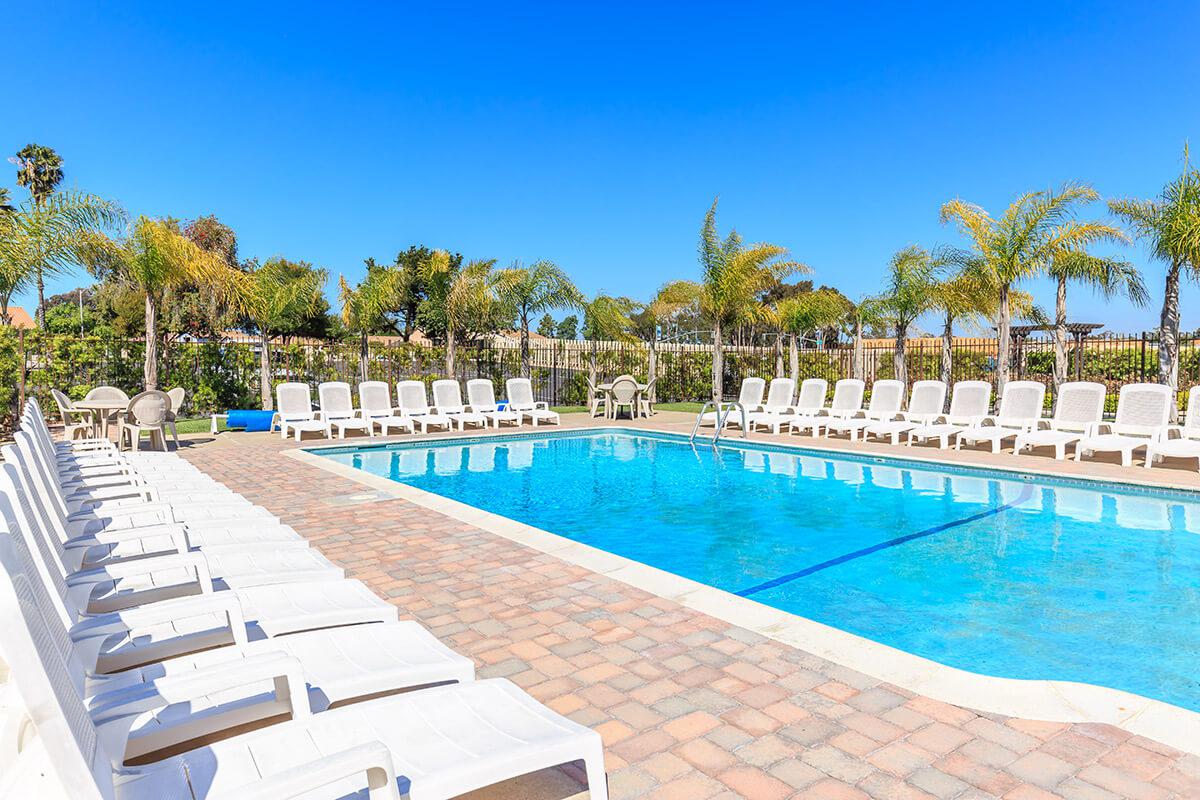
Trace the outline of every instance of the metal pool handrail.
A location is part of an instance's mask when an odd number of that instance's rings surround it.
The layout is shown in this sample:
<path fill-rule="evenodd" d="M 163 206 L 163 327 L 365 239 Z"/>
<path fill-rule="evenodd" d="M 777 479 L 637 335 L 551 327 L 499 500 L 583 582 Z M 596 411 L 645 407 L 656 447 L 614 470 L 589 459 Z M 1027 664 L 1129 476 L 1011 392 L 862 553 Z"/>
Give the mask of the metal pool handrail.
<path fill-rule="evenodd" d="M 711 442 L 714 446 L 720 438 L 729 414 L 736 409 L 740 410 L 742 421 L 742 438 L 748 438 L 748 421 L 746 408 L 741 402 L 725 403 L 710 401 L 706 401 L 697 417 L 692 431 L 689 437 L 689 442 L 694 441 L 698 433 L 699 426 L 704 415 L 710 407 L 715 407 L 717 415 L 716 426 Z"/>

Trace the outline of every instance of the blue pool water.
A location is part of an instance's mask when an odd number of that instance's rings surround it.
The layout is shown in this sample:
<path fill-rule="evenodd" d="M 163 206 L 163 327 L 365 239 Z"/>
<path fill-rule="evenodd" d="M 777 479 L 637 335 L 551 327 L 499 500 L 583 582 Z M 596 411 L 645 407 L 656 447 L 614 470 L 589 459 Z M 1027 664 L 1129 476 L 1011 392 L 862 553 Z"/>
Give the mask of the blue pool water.
<path fill-rule="evenodd" d="M 672 437 L 607 431 L 423 446 L 409 445 L 317 451 L 328 457 L 755 600 L 951 666 L 996 676 L 1077 681 L 1114 687 L 1200 711 L 1200 505 L 1187 493 L 1149 492 L 1050 480 L 1004 480 L 980 470 L 932 469 L 878 459 L 836 457 L 729 442 L 716 450 Z"/>

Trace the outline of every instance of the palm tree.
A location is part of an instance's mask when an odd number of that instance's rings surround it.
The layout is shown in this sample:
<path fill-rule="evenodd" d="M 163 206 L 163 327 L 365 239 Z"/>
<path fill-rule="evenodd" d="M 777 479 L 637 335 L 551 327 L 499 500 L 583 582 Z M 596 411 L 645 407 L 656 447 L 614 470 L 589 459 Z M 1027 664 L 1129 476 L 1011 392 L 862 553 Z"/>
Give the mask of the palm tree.
<path fill-rule="evenodd" d="M 790 377 L 794 382 L 799 383 L 799 343 L 801 338 L 810 335 L 820 338 L 823 331 L 838 324 L 848 310 L 848 303 L 842 295 L 834 290 L 823 288 L 806 292 L 781 300 L 777 311 L 782 330 L 788 334 L 790 369 Z"/>
<path fill-rule="evenodd" d="M 632 331 L 634 323 L 631 317 L 639 308 L 639 304 L 628 298 L 600 294 L 581 305 L 584 314 L 583 337 L 590 342 L 589 371 L 590 384 L 594 386 L 597 381 L 597 366 L 598 345 L 599 341 L 616 341 L 627 342 L 636 341 Z M 589 387 L 588 403 L 589 409 L 595 399 Z"/>
<path fill-rule="evenodd" d="M 789 275 L 810 270 L 798 262 L 780 260 L 788 254 L 785 248 L 770 243 L 744 244 L 739 234 L 733 230 L 723 241 L 718 234 L 715 220 L 718 201 L 714 200 L 705 217 L 700 233 L 699 254 L 702 276 L 697 292 L 701 311 L 712 323 L 713 358 L 712 375 L 713 400 L 718 402 L 723 399 L 723 333 L 737 325 L 752 322 L 760 312 L 759 296 Z"/>
<path fill-rule="evenodd" d="M 462 266 L 456 266 L 446 250 L 433 251 L 423 266 L 421 273 L 429 300 L 441 310 L 445 323 L 445 374 L 449 379 L 455 376 L 456 338 L 470 329 L 470 321 L 490 319 L 499 284 L 497 274 L 493 271 L 495 259 L 474 260 Z"/>
<path fill-rule="evenodd" d="M 1099 194 L 1086 184 L 1066 183 L 1060 189 L 1026 193 L 1013 202 L 999 219 L 994 219 L 978 206 L 956 199 L 943 204 L 940 215 L 943 224 L 955 220 L 998 289 L 998 322 L 997 392 L 1002 394 L 1010 369 L 1011 292 L 1014 284 L 1045 272 L 1058 253 L 1084 249 L 1095 242 L 1120 240 L 1122 233 L 1115 226 L 1099 222 L 1081 222 L 1074 218 L 1076 206 L 1098 200 Z"/>
<path fill-rule="evenodd" d="M 273 389 L 271 377 L 271 339 L 279 331 L 293 328 L 321 306 L 322 294 L 328 275 L 324 269 L 314 268 L 306 262 L 293 262 L 280 257 L 270 259 L 250 272 L 243 274 L 236 304 L 252 324 L 260 338 L 260 396 L 263 410 L 273 410 Z"/>
<path fill-rule="evenodd" d="M 550 310 L 558 308 L 582 308 L 584 301 L 582 295 L 564 271 L 551 261 L 541 260 L 528 267 L 517 265 L 501 271 L 497 281 L 500 300 L 515 311 L 520 324 L 520 352 L 522 377 L 530 377 L 529 336 L 531 319 Z"/>
<path fill-rule="evenodd" d="M 29 190 L 35 208 L 41 209 L 63 179 L 62 159 L 52 148 L 31 143 L 22 148 L 10 161 L 17 166 L 17 183 Z M 44 267 L 39 264 L 36 268 L 36 278 L 38 294 L 38 303 L 36 311 L 37 323 L 41 328 L 45 323 L 44 314 L 45 309 L 44 292 Z"/>
<path fill-rule="evenodd" d="M 162 293 L 172 286 L 189 282 L 210 287 L 232 295 L 241 293 L 241 273 L 230 269 L 220 257 L 205 251 L 177 232 L 169 221 L 152 219 L 142 216 L 137 219 L 126 237 L 117 241 L 101 235 L 91 237 L 88 253 L 92 266 L 143 296 L 145 312 L 145 343 L 144 384 L 147 391 L 158 387 L 158 340 L 157 319 Z"/>
<path fill-rule="evenodd" d="M 865 380 L 864 329 L 882 324 L 886 318 L 887 312 L 884 301 L 878 297 L 864 297 L 858 303 L 850 304 L 843 319 L 842 325 L 848 329 L 853 340 L 852 359 L 852 378 Z"/>
<path fill-rule="evenodd" d="M 642 308 L 636 319 L 640 332 L 647 344 L 647 382 L 653 384 L 657 373 L 657 347 L 661 328 L 680 311 L 698 303 L 697 287 L 694 283 L 686 281 L 672 281 L 660 287 L 651 301 Z M 655 400 L 652 389 L 651 401 Z"/>
<path fill-rule="evenodd" d="M 1159 344 L 1159 381 L 1177 390 L 1179 363 L 1179 286 L 1181 273 L 1185 271 L 1194 279 L 1200 278 L 1200 171 L 1192 167 L 1185 146 L 1183 170 L 1179 176 L 1165 186 L 1156 200 L 1123 199 L 1109 202 L 1110 210 L 1129 224 L 1137 237 L 1148 244 L 1153 257 L 1167 264 L 1164 296 L 1160 319 Z"/>
<path fill-rule="evenodd" d="M 886 320 L 894 328 L 895 342 L 893 350 L 894 378 L 907 386 L 907 340 L 909 328 L 918 318 L 932 307 L 935 287 L 939 271 L 945 266 L 941 260 L 922 247 L 911 245 L 897 252 L 890 260 L 887 285 L 880 299 Z"/>
<path fill-rule="evenodd" d="M 358 332 L 360 345 L 359 360 L 359 371 L 360 381 L 368 381 L 369 351 L 369 335 L 387 325 L 387 313 L 397 309 L 400 302 L 400 273 L 396 268 L 368 265 L 367 276 L 355 287 L 351 287 L 343 276 L 339 276 L 339 298 L 342 308 L 342 319 L 348 329 Z"/>

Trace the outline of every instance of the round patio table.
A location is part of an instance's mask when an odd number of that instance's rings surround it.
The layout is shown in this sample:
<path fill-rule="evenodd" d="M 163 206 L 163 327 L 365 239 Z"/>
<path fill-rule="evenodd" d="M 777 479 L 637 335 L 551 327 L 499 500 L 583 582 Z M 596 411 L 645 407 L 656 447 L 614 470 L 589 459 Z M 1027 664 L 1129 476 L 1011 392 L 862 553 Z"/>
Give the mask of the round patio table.
<path fill-rule="evenodd" d="M 606 408 L 612 408 L 612 402 L 611 391 L 615 382 L 596 384 L 596 390 L 603 393 L 606 398 Z M 636 383 L 637 393 L 639 397 L 635 399 L 635 403 L 634 407 L 631 411 L 631 419 L 636 418 L 639 405 L 640 395 L 646 392 L 649 388 L 649 384 Z"/>
<path fill-rule="evenodd" d="M 124 411 L 128 406 L 128 401 L 104 400 L 81 400 L 74 403 L 73 407 L 84 411 L 91 412 L 94 426 L 97 418 L 99 419 L 101 438 L 108 439 L 108 416 L 115 411 Z"/>

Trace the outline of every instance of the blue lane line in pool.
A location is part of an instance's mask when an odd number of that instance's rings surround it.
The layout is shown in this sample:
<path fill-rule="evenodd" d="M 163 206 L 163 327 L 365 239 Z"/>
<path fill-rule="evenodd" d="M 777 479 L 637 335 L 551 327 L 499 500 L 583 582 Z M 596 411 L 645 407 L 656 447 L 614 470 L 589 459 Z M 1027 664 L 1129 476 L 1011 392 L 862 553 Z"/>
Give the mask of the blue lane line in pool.
<path fill-rule="evenodd" d="M 999 514 L 1024 502 L 1032 496 L 1033 490 L 1031 486 L 1026 484 L 1017 498 L 1010 502 L 965 518 L 952 521 L 924 530 L 891 539 L 785 575 L 735 593 L 740 596 L 747 597 L 769 589 L 783 585 L 823 570 L 893 547 Z"/>

